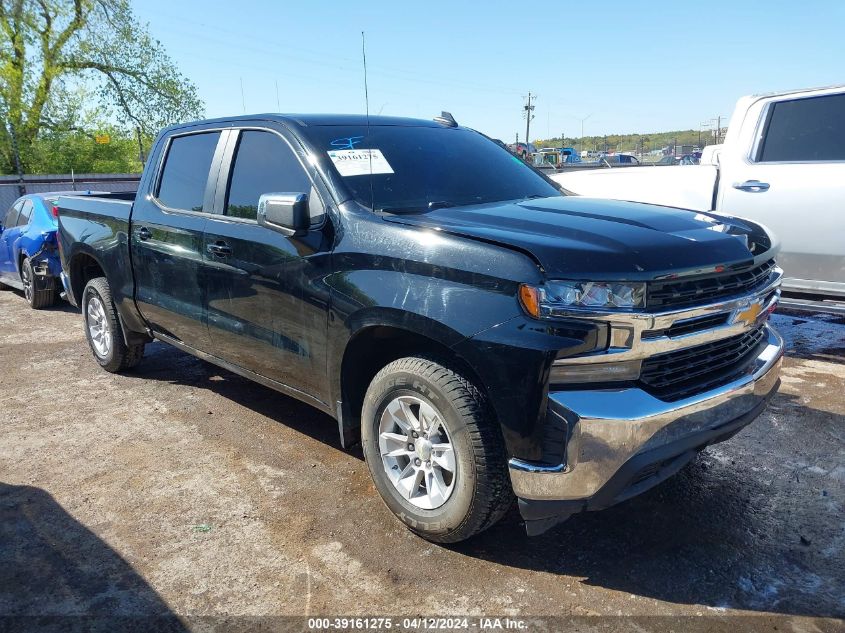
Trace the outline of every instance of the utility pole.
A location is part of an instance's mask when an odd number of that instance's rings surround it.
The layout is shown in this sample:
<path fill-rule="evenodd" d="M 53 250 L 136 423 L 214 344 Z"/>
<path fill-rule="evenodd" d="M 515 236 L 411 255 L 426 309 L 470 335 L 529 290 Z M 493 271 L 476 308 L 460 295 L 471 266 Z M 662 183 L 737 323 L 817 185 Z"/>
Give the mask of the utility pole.
<path fill-rule="evenodd" d="M 525 134 L 526 152 L 527 150 L 527 146 L 530 141 L 530 122 L 534 117 L 533 112 L 535 107 L 532 103 L 532 98 L 536 101 L 536 95 L 532 95 L 530 90 L 527 97 L 527 102 L 524 106 L 524 115 L 526 119 L 526 136 Z"/>
<path fill-rule="evenodd" d="M 725 117 L 718 115 L 706 121 L 705 121 L 700 124 L 700 131 L 702 127 L 708 128 L 716 144 L 720 144 L 722 136 L 721 119 Z M 713 128 L 714 124 L 716 128 Z"/>

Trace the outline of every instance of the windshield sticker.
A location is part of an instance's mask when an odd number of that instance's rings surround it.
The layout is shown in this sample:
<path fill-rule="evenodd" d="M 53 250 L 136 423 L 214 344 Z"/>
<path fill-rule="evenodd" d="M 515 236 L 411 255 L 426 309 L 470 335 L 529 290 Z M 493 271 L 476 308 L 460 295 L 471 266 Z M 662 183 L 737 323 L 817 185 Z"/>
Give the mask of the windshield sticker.
<path fill-rule="evenodd" d="M 341 138 L 330 141 L 330 146 L 335 149 L 355 149 L 355 145 L 361 143 L 364 137 L 363 135 L 359 136 L 354 136 Z"/>
<path fill-rule="evenodd" d="M 379 149 L 347 149 L 345 150 L 333 150 L 327 152 L 342 177 L 376 174 L 394 174 L 393 170 Z"/>

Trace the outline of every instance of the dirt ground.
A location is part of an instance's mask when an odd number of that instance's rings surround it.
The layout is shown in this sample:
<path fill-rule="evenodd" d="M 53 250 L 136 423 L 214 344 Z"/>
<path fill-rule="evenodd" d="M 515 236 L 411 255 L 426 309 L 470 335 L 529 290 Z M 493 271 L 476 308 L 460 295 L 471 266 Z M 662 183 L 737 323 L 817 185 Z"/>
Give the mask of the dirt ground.
<path fill-rule="evenodd" d="M 774 321 L 789 343 L 781 390 L 766 413 L 729 442 L 708 449 L 689 468 L 649 493 L 606 511 L 577 516 L 542 537 L 526 538 L 517 511 L 479 538 L 453 547 L 433 545 L 413 535 L 397 522 L 378 498 L 359 451 L 341 450 L 334 421 L 305 405 L 163 345 L 153 343 L 139 369 L 117 377 L 99 369 L 88 350 L 78 313 L 66 304 L 41 312 L 31 311 L 18 292 L 0 291 L 0 615 L 162 615 L 227 617 L 294 614 L 566 616 L 743 615 L 789 616 L 792 630 L 831 630 L 841 625 L 845 610 L 845 318 L 775 315 Z"/>

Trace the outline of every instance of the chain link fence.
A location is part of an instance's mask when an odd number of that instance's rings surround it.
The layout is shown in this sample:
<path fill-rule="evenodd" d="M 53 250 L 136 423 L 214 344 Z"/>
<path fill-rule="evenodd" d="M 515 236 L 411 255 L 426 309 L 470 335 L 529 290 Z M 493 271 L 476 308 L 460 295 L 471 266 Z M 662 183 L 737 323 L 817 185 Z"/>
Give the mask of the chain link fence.
<path fill-rule="evenodd" d="M 24 176 L 22 181 L 18 176 L 0 176 L 0 215 L 12 205 L 17 198 L 24 194 L 41 193 L 59 191 L 133 191 L 137 189 L 141 174 L 65 174 L 63 175 L 36 175 Z"/>

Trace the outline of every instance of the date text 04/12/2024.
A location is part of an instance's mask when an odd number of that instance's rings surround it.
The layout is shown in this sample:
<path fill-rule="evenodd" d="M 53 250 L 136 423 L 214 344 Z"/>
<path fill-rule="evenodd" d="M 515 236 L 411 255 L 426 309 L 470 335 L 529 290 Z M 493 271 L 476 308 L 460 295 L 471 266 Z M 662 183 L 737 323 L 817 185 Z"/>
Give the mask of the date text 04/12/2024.
<path fill-rule="evenodd" d="M 479 617 L 475 618 L 457 617 L 440 618 L 436 617 L 408 617 L 400 619 L 385 617 L 356 617 L 352 618 L 337 617 L 333 618 L 309 618 L 307 625 L 309 630 L 315 631 L 332 630 L 350 631 L 361 630 L 377 631 L 396 630 L 416 630 L 527 630 L 527 624 L 524 620 L 506 617 Z"/>

